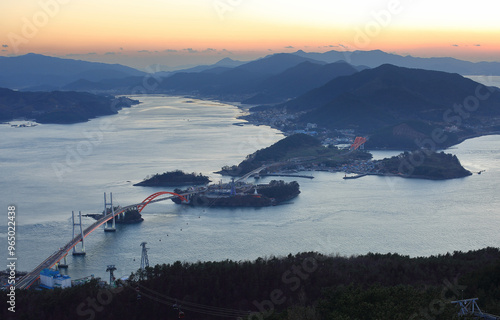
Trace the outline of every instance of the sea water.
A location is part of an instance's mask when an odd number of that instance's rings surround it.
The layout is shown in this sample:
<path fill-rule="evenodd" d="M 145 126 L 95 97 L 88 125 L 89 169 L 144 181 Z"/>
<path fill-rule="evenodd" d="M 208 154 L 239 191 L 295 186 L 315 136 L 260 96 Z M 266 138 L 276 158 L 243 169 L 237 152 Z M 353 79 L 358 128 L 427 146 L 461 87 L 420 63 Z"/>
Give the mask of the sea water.
<path fill-rule="evenodd" d="M 263 208 L 209 208 L 180 206 L 168 201 L 151 204 L 142 211 L 144 221 L 140 224 L 118 225 L 116 232 L 106 233 L 100 228 L 85 238 L 86 256 L 68 256 L 68 274 L 74 279 L 94 274 L 107 280 L 106 266 L 111 264 L 116 265 L 116 276 L 128 275 L 140 268 L 141 242 L 147 242 L 150 265 L 180 261 L 252 260 L 261 257 L 278 256 L 305 251 L 316 251 L 327 254 L 356 255 L 371 252 L 393 252 L 413 256 L 425 256 L 478 249 L 488 246 L 500 246 L 500 199 L 498 190 L 500 178 L 500 136 L 486 136 L 466 141 L 445 151 L 457 155 L 463 165 L 477 174 L 461 179 L 437 181 L 369 176 L 354 180 L 343 180 L 343 173 L 307 172 L 315 179 L 282 178 L 287 181 L 298 180 L 302 193 L 288 204 Z M 71 125 L 42 125 L 26 128 L 13 128 L 6 124 L 0 126 L 0 189 L 1 193 L 0 210 L 4 211 L 0 218 L 0 257 L 7 257 L 7 206 L 16 205 L 17 270 L 29 271 L 72 238 L 71 212 L 98 213 L 104 209 L 103 194 L 113 192 L 113 204 L 123 206 L 140 202 L 153 193 L 171 188 L 137 187 L 132 186 L 149 175 L 177 169 L 208 175 L 213 182 L 230 180 L 214 173 L 223 166 L 237 164 L 248 154 L 270 145 L 284 137 L 279 131 L 265 126 L 254 126 L 236 118 L 243 113 L 240 109 L 230 104 L 176 97 L 151 95 L 132 97 L 143 102 L 113 115 Z M 375 159 L 391 156 L 398 152 L 373 152 Z M 91 218 L 83 217 L 84 228 L 95 221 Z M 269 182 L 271 178 L 262 178 L 259 183 Z"/>

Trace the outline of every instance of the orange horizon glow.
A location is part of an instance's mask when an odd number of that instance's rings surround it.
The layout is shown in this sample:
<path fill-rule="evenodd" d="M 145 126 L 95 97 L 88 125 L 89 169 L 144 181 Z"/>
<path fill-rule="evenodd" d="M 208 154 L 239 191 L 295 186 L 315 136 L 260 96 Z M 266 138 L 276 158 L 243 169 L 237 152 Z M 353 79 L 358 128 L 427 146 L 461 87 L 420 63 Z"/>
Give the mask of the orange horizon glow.
<path fill-rule="evenodd" d="M 271 3 L 260 0 L 233 2 L 233 6 L 218 8 L 214 4 L 225 2 L 192 0 L 188 3 L 181 3 L 170 0 L 142 3 L 112 0 L 103 3 L 92 0 L 81 2 L 66 0 L 50 0 L 52 4 L 62 2 L 50 15 L 46 13 L 35 3 L 0 3 L 0 13 L 10 12 L 0 22 L 0 29 L 7 31 L 0 34 L 1 56 L 19 55 L 31 52 L 52 55 L 86 55 L 93 52 L 98 56 L 106 55 L 139 56 L 143 54 L 171 56 L 207 56 L 249 54 L 259 55 L 300 50 L 309 52 L 375 50 L 419 56 L 448 56 L 476 61 L 500 61 L 500 27 L 489 2 L 490 11 L 479 10 L 482 0 L 477 0 L 477 6 L 462 6 L 447 0 L 426 8 L 432 1 L 424 0 L 414 3 L 361 0 L 355 4 L 345 4 L 337 6 L 326 0 L 312 0 L 309 5 L 299 1 L 278 1 Z M 454 11 L 446 11 L 448 4 L 453 5 Z M 392 2 L 400 4 L 391 8 Z M 189 5 L 196 3 L 200 6 Z"/>

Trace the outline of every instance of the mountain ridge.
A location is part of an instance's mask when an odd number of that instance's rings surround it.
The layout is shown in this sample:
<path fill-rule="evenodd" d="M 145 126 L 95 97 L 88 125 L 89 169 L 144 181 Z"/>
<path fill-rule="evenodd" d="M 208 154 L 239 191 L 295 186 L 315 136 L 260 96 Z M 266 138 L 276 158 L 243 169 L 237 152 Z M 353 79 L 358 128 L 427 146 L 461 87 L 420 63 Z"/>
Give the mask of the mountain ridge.
<path fill-rule="evenodd" d="M 332 50 L 324 53 L 306 52 L 300 50 L 292 54 L 300 56 L 323 61 L 331 63 L 339 60 L 343 60 L 353 65 L 365 65 L 371 68 L 377 67 L 384 64 L 391 64 L 402 67 L 415 68 L 448 72 L 453 73 L 458 73 L 462 75 L 493 75 L 500 76 L 500 62 L 490 62 L 484 61 L 478 62 L 474 62 L 448 57 L 433 57 L 429 58 L 415 57 L 408 55 L 404 56 L 385 52 L 380 50 L 362 51 L 363 50 L 349 51 L 340 51 Z"/>
<path fill-rule="evenodd" d="M 30 53 L 25 55 L 0 59 L 0 69 L 2 72 L 0 75 L 0 87 L 6 87 L 14 89 L 24 89 L 29 87 L 49 85 L 54 86 L 61 86 L 77 80 L 83 79 L 91 81 L 97 81 L 105 79 L 120 78 L 130 76 L 142 76 L 147 73 L 129 67 L 118 64 L 109 64 L 105 63 L 61 58 Z"/>

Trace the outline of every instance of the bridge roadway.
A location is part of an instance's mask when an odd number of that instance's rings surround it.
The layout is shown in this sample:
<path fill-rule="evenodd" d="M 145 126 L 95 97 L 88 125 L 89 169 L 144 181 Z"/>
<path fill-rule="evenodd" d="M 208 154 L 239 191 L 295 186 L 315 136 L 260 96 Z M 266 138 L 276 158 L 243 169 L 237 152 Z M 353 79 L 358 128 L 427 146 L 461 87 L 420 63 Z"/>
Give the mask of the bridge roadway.
<path fill-rule="evenodd" d="M 42 270 L 46 268 L 51 268 L 68 254 L 70 250 L 78 244 L 83 239 L 80 233 L 72 239 L 72 240 L 55 252 L 41 263 L 33 270 L 21 278 L 16 284 L 16 288 L 23 289 L 29 288 L 39 277 Z M 109 214 L 98 220 L 83 231 L 83 238 L 87 237 L 91 233 L 106 222 L 129 209 L 142 205 L 163 201 L 177 197 L 175 194 L 164 198 L 152 200 L 147 203 L 141 203 L 130 205 L 125 207 L 121 207 L 113 215 Z M 195 191 L 182 194 L 183 197 L 197 192 Z"/>
<path fill-rule="evenodd" d="M 272 164 L 264 165 L 262 166 L 249 172 L 235 181 L 236 182 L 244 181 L 253 175 L 257 174 L 264 170 L 265 169 L 276 166 L 280 166 L 285 165 L 290 163 L 287 162 L 277 162 Z"/>

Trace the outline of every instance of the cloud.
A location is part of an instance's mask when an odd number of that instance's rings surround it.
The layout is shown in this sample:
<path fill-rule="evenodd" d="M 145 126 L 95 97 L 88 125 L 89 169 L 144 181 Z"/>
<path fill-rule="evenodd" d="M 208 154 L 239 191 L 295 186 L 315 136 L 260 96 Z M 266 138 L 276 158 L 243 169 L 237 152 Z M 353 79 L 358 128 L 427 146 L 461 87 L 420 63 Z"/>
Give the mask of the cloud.
<path fill-rule="evenodd" d="M 91 52 L 87 53 L 87 55 L 95 55 L 98 53 L 94 52 Z"/>
<path fill-rule="evenodd" d="M 151 51 L 147 50 L 140 50 L 136 52 L 140 53 L 151 53 Z"/>
<path fill-rule="evenodd" d="M 162 52 L 170 53 L 174 53 L 178 52 L 178 50 L 168 49 L 167 49 Z"/>
<path fill-rule="evenodd" d="M 222 49 L 221 53 L 232 54 L 234 53 L 230 51 L 229 51 L 226 49 Z"/>
<path fill-rule="evenodd" d="M 460 45 L 456 44 L 451 45 L 454 47 L 460 47 L 458 46 Z"/>
<path fill-rule="evenodd" d="M 64 55 L 67 57 L 77 57 L 81 56 L 81 54 L 71 53 L 69 54 Z"/>
<path fill-rule="evenodd" d="M 482 45 L 480 44 L 474 44 L 474 46 L 479 47 Z"/>
<path fill-rule="evenodd" d="M 284 48 L 289 49 L 294 49 L 294 47 L 292 46 L 287 46 Z"/>
<path fill-rule="evenodd" d="M 210 53 L 217 52 L 217 50 L 212 48 L 208 48 L 204 50 L 203 49 L 202 53 Z"/>
<path fill-rule="evenodd" d="M 124 50 L 123 47 L 118 48 L 121 50 L 119 51 L 123 51 Z"/>
<path fill-rule="evenodd" d="M 106 52 L 105 55 L 114 55 L 117 53 L 115 52 Z"/>
<path fill-rule="evenodd" d="M 200 52 L 191 48 L 185 48 L 187 49 L 183 49 L 183 51 L 187 51 L 189 53 L 196 53 Z"/>
<path fill-rule="evenodd" d="M 5 44 L 3 44 L 2 47 L 4 48 L 8 48 L 9 46 Z"/>
<path fill-rule="evenodd" d="M 1 52 L 7 52 L 9 50 L 3 49 L 2 48 Z"/>

